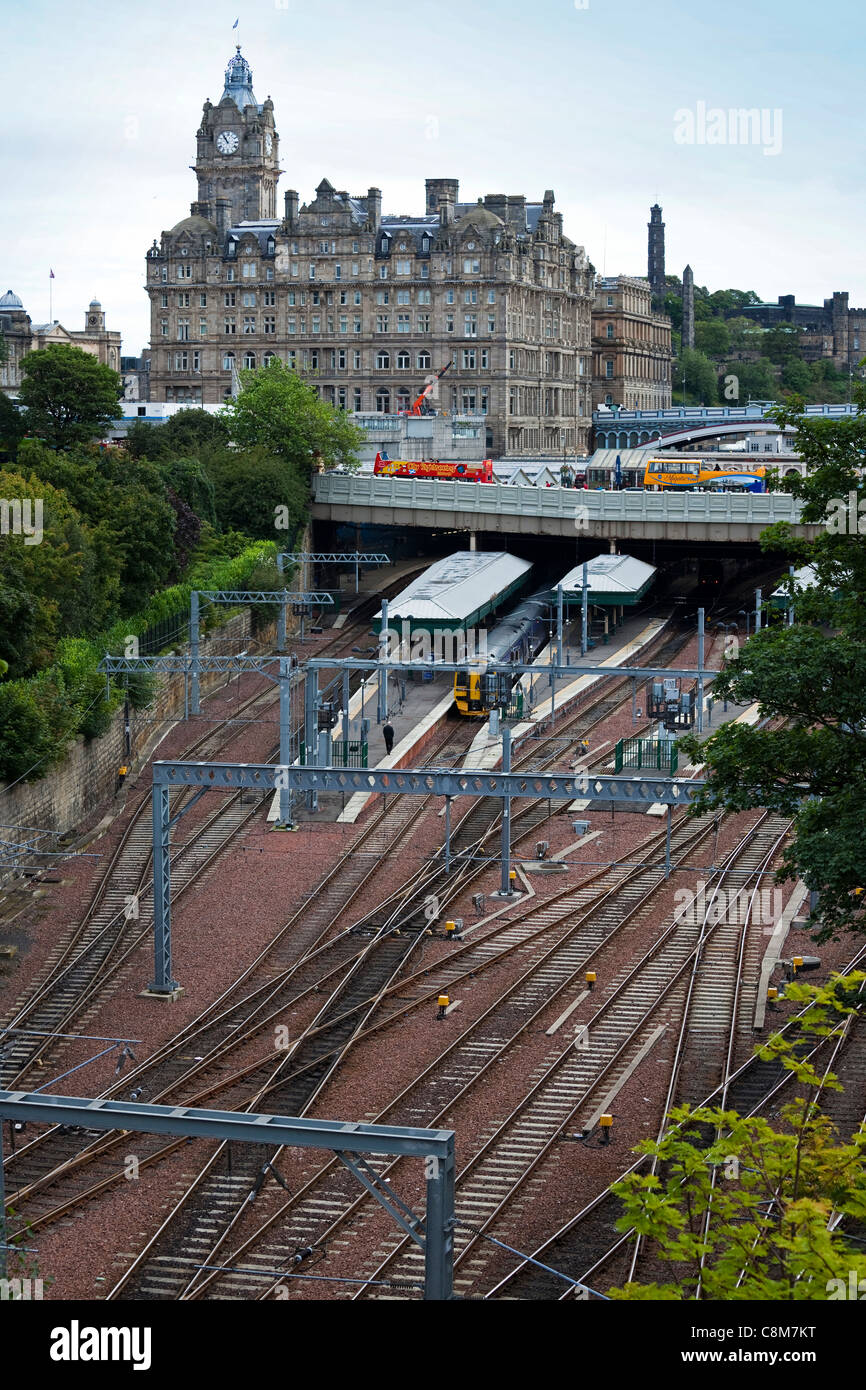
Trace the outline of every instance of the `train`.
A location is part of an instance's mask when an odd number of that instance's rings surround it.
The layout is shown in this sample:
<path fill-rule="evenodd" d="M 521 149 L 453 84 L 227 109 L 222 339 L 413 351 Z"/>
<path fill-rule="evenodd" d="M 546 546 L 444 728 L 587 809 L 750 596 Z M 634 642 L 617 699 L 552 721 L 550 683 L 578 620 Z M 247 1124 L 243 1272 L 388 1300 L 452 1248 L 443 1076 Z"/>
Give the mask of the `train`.
<path fill-rule="evenodd" d="M 486 661 L 531 663 L 549 639 L 548 620 L 550 586 L 546 585 L 520 602 L 510 613 L 486 635 Z M 482 664 L 457 671 L 454 678 L 454 700 L 459 712 L 467 717 L 487 718 L 493 708 L 508 704 L 513 687 L 521 677 L 485 671 Z"/>
<path fill-rule="evenodd" d="M 394 476 L 404 478 L 427 478 L 488 483 L 494 483 L 492 459 L 488 458 L 476 463 L 453 462 L 434 460 L 425 460 L 413 461 L 391 460 L 386 454 L 377 452 L 374 464 L 374 474 L 380 476 Z"/>

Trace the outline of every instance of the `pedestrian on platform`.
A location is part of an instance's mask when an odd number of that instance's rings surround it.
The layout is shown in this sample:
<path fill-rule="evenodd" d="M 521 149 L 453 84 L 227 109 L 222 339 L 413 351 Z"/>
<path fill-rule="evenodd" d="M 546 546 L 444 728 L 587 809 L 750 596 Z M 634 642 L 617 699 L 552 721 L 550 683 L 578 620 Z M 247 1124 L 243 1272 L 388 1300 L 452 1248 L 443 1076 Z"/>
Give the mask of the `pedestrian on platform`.
<path fill-rule="evenodd" d="M 387 720 L 382 729 L 386 750 L 386 754 L 390 755 L 393 748 L 395 732 L 393 726 Z"/>

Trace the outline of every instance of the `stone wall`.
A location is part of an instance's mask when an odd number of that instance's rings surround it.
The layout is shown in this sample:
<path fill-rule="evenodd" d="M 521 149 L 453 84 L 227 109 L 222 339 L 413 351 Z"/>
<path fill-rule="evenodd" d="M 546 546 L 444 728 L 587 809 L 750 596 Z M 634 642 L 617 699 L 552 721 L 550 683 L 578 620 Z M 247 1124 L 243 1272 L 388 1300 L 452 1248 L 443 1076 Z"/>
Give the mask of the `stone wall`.
<path fill-rule="evenodd" d="M 101 736 L 86 743 L 81 737 L 72 745 L 65 760 L 38 782 L 22 783 L 0 794 L 0 839 L 19 838 L 1 827 L 35 827 L 66 833 L 75 830 L 100 811 L 108 812 L 118 790 L 118 769 L 124 762 L 124 710 L 122 706 L 114 713 L 109 729 Z M 184 677 L 178 675 L 159 678 L 155 700 L 144 709 L 129 710 L 132 756 L 129 761 L 130 773 L 144 765 L 174 718 L 184 716 Z M 251 615 L 249 607 L 202 640 L 201 656 L 228 654 L 247 644 L 251 629 Z M 201 676 L 202 695 L 216 688 L 225 678 L 216 674 Z M 275 632 L 268 627 L 258 634 L 257 645 L 272 648 Z"/>

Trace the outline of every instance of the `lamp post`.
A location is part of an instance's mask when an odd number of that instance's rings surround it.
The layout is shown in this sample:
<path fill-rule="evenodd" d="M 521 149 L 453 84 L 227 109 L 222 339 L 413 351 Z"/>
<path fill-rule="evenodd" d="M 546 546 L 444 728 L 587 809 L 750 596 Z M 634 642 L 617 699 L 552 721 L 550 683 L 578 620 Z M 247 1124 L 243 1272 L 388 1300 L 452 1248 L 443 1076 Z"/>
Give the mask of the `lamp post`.
<path fill-rule="evenodd" d="M 738 616 L 744 616 L 746 620 L 746 638 L 748 641 L 750 634 L 750 623 L 751 611 L 739 610 Z"/>

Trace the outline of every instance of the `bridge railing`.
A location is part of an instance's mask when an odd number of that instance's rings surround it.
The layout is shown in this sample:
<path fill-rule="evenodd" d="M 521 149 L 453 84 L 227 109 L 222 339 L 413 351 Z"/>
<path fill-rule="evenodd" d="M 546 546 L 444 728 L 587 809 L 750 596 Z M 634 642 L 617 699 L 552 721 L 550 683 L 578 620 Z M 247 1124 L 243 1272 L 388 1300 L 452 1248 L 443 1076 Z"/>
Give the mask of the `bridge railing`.
<path fill-rule="evenodd" d="M 313 478 L 313 499 L 315 504 L 380 508 L 427 512 L 442 511 L 484 515 L 571 518 L 579 531 L 582 516 L 588 521 L 642 521 L 727 522 L 768 525 L 778 521 L 798 522 L 801 503 L 789 494 L 609 491 L 498 485 L 429 479 L 406 479 L 326 473 Z"/>

